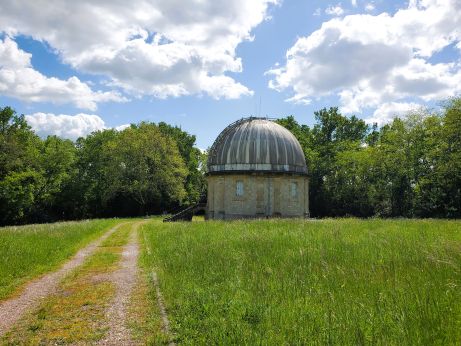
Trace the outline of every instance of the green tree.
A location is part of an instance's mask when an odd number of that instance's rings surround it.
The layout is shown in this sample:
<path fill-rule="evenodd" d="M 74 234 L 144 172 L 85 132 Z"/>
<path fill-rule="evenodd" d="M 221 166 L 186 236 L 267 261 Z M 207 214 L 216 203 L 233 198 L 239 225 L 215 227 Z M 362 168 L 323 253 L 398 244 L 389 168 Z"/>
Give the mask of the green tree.
<path fill-rule="evenodd" d="M 25 170 L 27 171 L 17 172 L 13 171 L 6 175 L 0 182 L 0 211 L 1 223 L 2 225 L 13 224 L 20 224 L 37 221 L 30 216 L 36 212 L 36 198 L 37 192 L 43 185 L 43 176 L 38 172 L 31 170 Z"/>
<path fill-rule="evenodd" d="M 196 203 L 205 192 L 206 188 L 206 184 L 204 174 L 200 170 L 201 160 L 203 159 L 201 151 L 196 146 L 195 148 L 196 137 L 187 133 L 177 126 L 172 126 L 162 122 L 157 125 L 162 133 L 173 138 L 177 145 L 181 156 L 187 168 L 187 175 L 185 181 L 185 187 L 187 195 L 184 201 L 187 204 Z"/>
<path fill-rule="evenodd" d="M 40 152 L 42 144 L 39 137 L 35 135 L 27 124 L 23 115 L 17 115 L 15 111 L 9 107 L 0 108 L 0 224 L 25 223 L 23 222 L 32 221 L 31 216 L 36 207 L 36 199 L 37 191 L 42 187 L 43 181 L 43 177 L 40 168 Z"/>
<path fill-rule="evenodd" d="M 449 217 L 461 217 L 461 98 L 455 98 L 445 102 L 442 114 L 438 117 L 434 116 L 426 120 L 425 129 L 426 146 L 424 152 L 425 173 L 421 178 L 415 188 L 416 199 L 415 197 L 416 216 Z"/>
<path fill-rule="evenodd" d="M 43 142 L 42 149 L 40 155 L 40 165 L 43 178 L 43 184 L 37 192 L 37 201 L 39 205 L 39 211 L 43 220 L 53 220 L 75 218 L 72 202 L 72 195 L 70 195 L 70 186 L 77 175 L 76 166 L 76 159 L 77 151 L 73 141 L 62 139 L 56 136 L 48 136 Z"/>
<path fill-rule="evenodd" d="M 71 199 L 74 206 L 74 216 L 79 218 L 82 217 L 92 217 L 113 216 L 112 212 L 108 211 L 106 192 L 110 185 L 109 178 L 111 174 L 110 168 L 110 163 L 112 159 L 114 143 L 118 133 L 114 130 L 96 131 L 84 138 L 79 138 L 76 144 L 77 152 L 75 178 L 67 187 L 71 192 Z"/>
<path fill-rule="evenodd" d="M 176 141 L 170 136 L 162 132 L 157 125 L 150 123 L 143 123 L 129 127 L 121 132 L 110 130 L 96 132 L 84 139 L 79 139 L 77 144 L 78 150 L 77 170 L 80 178 L 76 180 L 76 184 L 82 191 L 81 197 L 75 204 L 79 205 L 80 215 L 103 216 L 128 215 L 142 215 L 162 212 L 174 205 L 180 204 L 186 197 L 184 182 L 188 172 L 178 148 Z"/>
<path fill-rule="evenodd" d="M 15 111 L 9 107 L 0 108 L 0 179 L 6 176 L 9 172 L 18 171 L 29 169 L 35 170 L 39 168 L 39 164 L 38 160 L 41 143 L 40 138 L 35 135 L 25 120 L 24 115 L 17 115 Z"/>
<path fill-rule="evenodd" d="M 184 182 L 187 175 L 187 170 L 174 139 L 163 134 L 159 127 L 154 124 L 142 123 L 140 125 L 129 128 L 120 133 L 113 145 L 113 153 L 110 168 L 109 186 L 106 198 L 116 198 L 122 195 L 134 200 L 139 208 L 138 214 L 159 212 L 176 203 L 181 203 L 186 196 Z"/>
<path fill-rule="evenodd" d="M 345 161 L 346 155 L 341 153 L 349 153 L 362 150 L 367 136 L 368 127 L 364 121 L 359 119 L 354 116 L 348 118 L 340 114 L 337 107 L 333 107 L 328 109 L 323 109 L 314 113 L 316 122 L 311 132 L 312 136 L 311 144 L 316 152 L 312 157 L 314 160 L 311 171 L 311 180 L 310 197 L 313 215 L 320 216 L 331 216 L 353 214 L 353 212 L 349 205 L 339 202 L 353 199 L 356 194 L 356 190 L 341 188 L 336 185 L 342 181 L 355 181 L 353 177 L 345 177 L 343 172 L 349 172 L 353 174 L 354 170 L 346 169 L 341 164 L 351 165 L 353 163 Z M 343 195 L 348 193 L 353 194 L 349 196 Z M 343 180 L 338 181 L 341 176 Z"/>

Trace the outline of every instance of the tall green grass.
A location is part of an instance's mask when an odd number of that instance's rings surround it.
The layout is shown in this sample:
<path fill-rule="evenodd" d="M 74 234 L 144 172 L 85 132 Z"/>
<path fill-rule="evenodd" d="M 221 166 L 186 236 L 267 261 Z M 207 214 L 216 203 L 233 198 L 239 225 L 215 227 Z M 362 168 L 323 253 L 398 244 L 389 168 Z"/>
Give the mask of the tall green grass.
<path fill-rule="evenodd" d="M 143 236 L 152 253 L 142 255 L 142 263 L 158 272 L 160 283 L 177 341 L 187 344 L 330 344 L 425 345 L 434 344 L 445 345 L 461 343 L 461 222 L 433 220 L 367 220 L 344 219 L 315 221 L 290 220 L 149 224 L 142 229 Z"/>
<path fill-rule="evenodd" d="M 77 250 L 95 239 L 111 227 L 120 222 L 120 220 L 108 219 L 76 222 L 63 222 L 59 223 L 0 228 L 0 300 L 7 297 L 26 281 L 30 279 L 55 268 L 65 260 L 77 252 Z"/>

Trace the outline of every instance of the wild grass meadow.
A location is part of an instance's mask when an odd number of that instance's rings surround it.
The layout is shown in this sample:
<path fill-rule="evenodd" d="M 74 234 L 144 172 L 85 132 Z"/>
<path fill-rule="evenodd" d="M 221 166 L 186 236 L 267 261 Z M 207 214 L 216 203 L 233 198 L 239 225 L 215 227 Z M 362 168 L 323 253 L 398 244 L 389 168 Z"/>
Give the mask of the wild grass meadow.
<path fill-rule="evenodd" d="M 0 300 L 6 298 L 16 290 L 21 284 L 34 277 L 51 270 L 75 253 L 82 247 L 102 234 L 121 220 L 115 219 L 107 219 L 76 222 L 64 222 L 49 224 L 32 225 L 0 228 Z"/>
<path fill-rule="evenodd" d="M 386 220 L 329 219 L 318 221 L 291 220 L 173 223 L 164 224 L 159 222 L 149 223 L 141 229 L 143 242 L 151 248 L 151 256 L 145 251 L 141 259 L 143 266 L 157 271 L 176 341 L 185 344 L 329 344 L 426 345 L 431 344 L 448 345 L 461 343 L 461 222 L 436 220 Z"/>

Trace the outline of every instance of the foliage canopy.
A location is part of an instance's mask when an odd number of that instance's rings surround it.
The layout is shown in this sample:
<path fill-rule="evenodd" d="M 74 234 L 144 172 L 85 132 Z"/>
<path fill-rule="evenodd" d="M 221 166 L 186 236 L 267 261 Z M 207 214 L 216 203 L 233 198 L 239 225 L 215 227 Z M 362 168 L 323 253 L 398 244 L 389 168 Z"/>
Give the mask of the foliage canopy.
<path fill-rule="evenodd" d="M 131 216 L 158 213 L 181 205 L 193 203 L 201 197 L 204 178 L 199 169 L 203 158 L 200 152 L 195 146 L 195 138 L 178 128 L 166 124 L 142 123 L 130 127 L 120 132 L 111 129 L 95 132 L 85 138 L 79 138 L 76 143 L 53 136 L 41 140 L 27 124 L 23 116 L 17 115 L 15 111 L 9 107 L 0 108 L 0 224 L 14 224 L 94 217 Z"/>
<path fill-rule="evenodd" d="M 23 115 L 19 115 L 10 107 L 0 108 L 0 225 L 95 217 L 134 216 L 158 213 L 197 202 L 205 192 L 204 169 L 207 157 L 195 145 L 195 136 L 163 122 L 158 124 L 143 122 L 121 131 L 111 129 L 95 132 L 74 142 L 53 136 L 41 140 L 29 127 Z M 311 127 L 298 123 L 293 116 L 278 119 L 278 123 L 290 130 L 301 143 L 306 159 L 310 176 L 310 210 L 313 217 L 338 216 L 428 217 L 461 218 L 461 97 L 445 101 L 441 113 L 416 111 L 379 128 L 376 124 L 369 126 L 361 118 L 343 116 L 337 108 L 322 109 L 314 113 L 316 123 Z"/>

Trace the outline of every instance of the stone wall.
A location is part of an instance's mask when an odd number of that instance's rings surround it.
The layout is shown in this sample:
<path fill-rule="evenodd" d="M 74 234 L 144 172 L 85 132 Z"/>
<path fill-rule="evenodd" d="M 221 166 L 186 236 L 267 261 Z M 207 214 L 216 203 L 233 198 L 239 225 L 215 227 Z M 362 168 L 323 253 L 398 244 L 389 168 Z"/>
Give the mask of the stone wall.
<path fill-rule="evenodd" d="M 308 192 L 308 180 L 307 176 L 283 174 L 262 174 L 253 173 L 251 174 L 231 174 L 211 175 L 207 176 L 208 184 L 207 217 L 211 219 L 224 219 L 280 217 L 309 217 Z M 237 182 L 243 183 L 243 193 L 240 197 L 237 192 Z"/>

